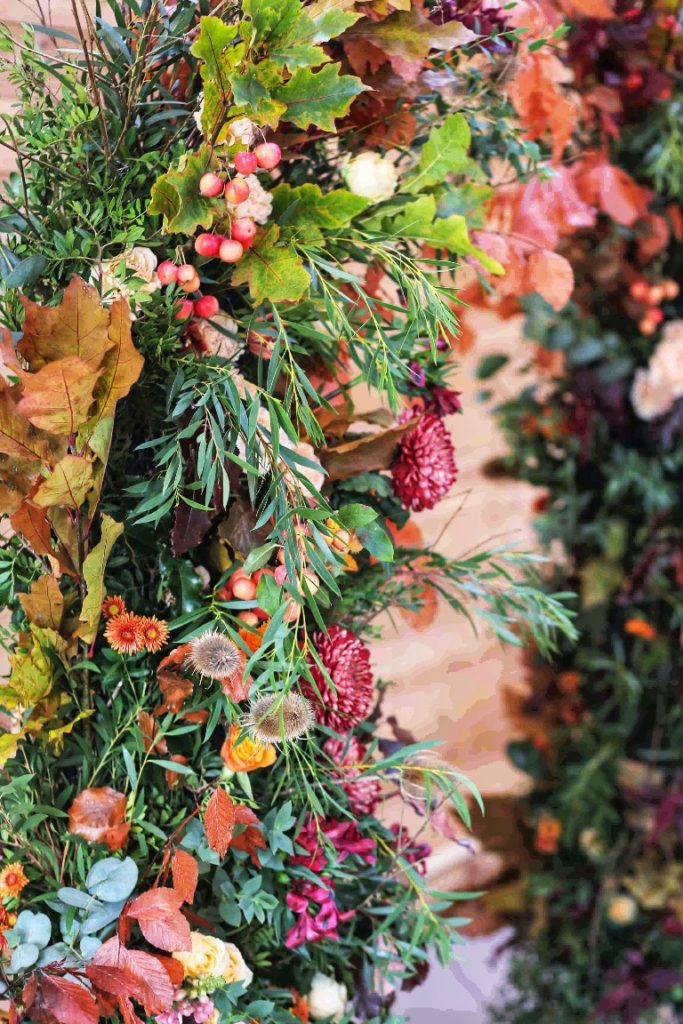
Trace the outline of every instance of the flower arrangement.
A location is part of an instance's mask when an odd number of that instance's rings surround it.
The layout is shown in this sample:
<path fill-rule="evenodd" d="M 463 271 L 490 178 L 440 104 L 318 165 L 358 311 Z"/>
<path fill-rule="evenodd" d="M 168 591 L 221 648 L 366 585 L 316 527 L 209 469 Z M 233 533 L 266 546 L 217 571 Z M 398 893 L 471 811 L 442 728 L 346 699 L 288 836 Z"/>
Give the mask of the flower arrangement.
<path fill-rule="evenodd" d="M 0 597 L 13 616 L 5 637 L 12 669 L 1 698 L 2 978 L 10 1019 L 55 1024 L 299 1021 L 386 1020 L 395 989 L 423 968 L 431 948 L 447 960 L 458 921 L 441 915 L 458 896 L 431 890 L 423 872 L 427 846 L 401 819 L 405 801 L 414 804 L 426 825 L 447 805 L 467 823 L 476 791 L 459 771 L 378 733 L 382 691 L 368 648 L 380 613 L 391 606 L 408 618 L 434 606 L 437 593 L 459 611 L 480 616 L 506 641 L 553 651 L 558 633 L 574 634 L 571 613 L 535 583 L 533 556 L 502 549 L 453 561 L 422 545 L 408 515 L 443 500 L 456 478 L 455 452 L 443 418 L 461 409 L 448 380 L 459 303 L 449 275 L 458 259 L 497 275 L 503 270 L 469 235 L 489 194 L 476 150 L 513 157 L 520 171 L 533 170 L 536 148 L 515 128 L 508 100 L 490 95 L 491 52 L 509 57 L 522 35 L 503 17 L 465 23 L 431 4 L 311 0 L 245 0 L 229 5 L 181 0 L 144 5 L 112 3 L 111 24 L 74 7 L 75 35 L 43 54 L 31 28 L 19 42 L 2 32 L 2 62 L 20 100 L 1 135 L 19 161 L 2 201 L 0 508 L 11 529 L 0 550 Z M 362 415 L 353 407 L 356 384 L 368 386 L 379 407 Z M 484 111 L 495 132 L 474 141 L 470 127 Z"/>
<path fill-rule="evenodd" d="M 569 169 L 557 170 L 574 189 L 561 192 L 578 216 L 557 234 L 560 253 L 571 261 L 576 286 L 567 305 L 526 297 L 526 336 L 538 345 L 533 382 L 498 411 L 512 448 L 504 465 L 517 476 L 543 488 L 536 505 L 538 533 L 559 555 L 551 585 L 578 591 L 580 643 L 564 641 L 551 669 L 533 666 L 532 693 L 524 707 L 530 738 L 510 745 L 511 758 L 530 775 L 534 787 L 523 806 L 534 863 L 522 880 L 520 942 L 511 975 L 512 987 L 493 1018 L 509 1024 L 549 1018 L 561 1024 L 674 1022 L 683 1014 L 683 977 L 680 954 L 683 933 L 681 815 L 681 513 L 680 282 L 681 265 L 680 108 L 681 31 L 676 7 L 665 4 L 570 4 L 576 15 L 564 45 L 565 93 L 572 98 L 580 144 Z"/>

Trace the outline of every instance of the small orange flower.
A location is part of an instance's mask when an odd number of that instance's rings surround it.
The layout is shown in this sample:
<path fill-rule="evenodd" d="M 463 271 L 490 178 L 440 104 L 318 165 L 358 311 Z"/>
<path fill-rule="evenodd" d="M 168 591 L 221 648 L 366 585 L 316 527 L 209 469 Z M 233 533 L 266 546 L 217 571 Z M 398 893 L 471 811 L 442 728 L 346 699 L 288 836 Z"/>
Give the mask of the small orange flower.
<path fill-rule="evenodd" d="M 102 613 L 106 619 L 111 619 L 126 612 L 126 606 L 123 598 L 117 595 L 113 595 L 106 597 L 102 605 Z"/>
<path fill-rule="evenodd" d="M 272 765 L 276 758 L 276 751 L 274 746 L 243 734 L 244 730 L 239 724 L 230 725 L 228 734 L 220 752 L 223 761 L 230 770 L 237 772 L 247 772 Z M 244 738 L 239 740 L 240 735 Z"/>
<path fill-rule="evenodd" d="M 295 988 L 291 990 L 292 995 L 293 1004 L 290 1010 L 291 1015 L 300 1020 L 304 1024 L 309 1024 L 309 1014 L 308 1003 L 305 996 L 300 995 Z"/>
<path fill-rule="evenodd" d="M 158 652 L 167 642 L 169 631 L 167 623 L 155 617 L 141 617 L 139 620 L 142 637 L 141 645 L 148 651 L 152 653 Z"/>
<path fill-rule="evenodd" d="M 143 645 L 143 637 L 140 617 L 134 614 L 126 612 L 111 618 L 105 631 L 105 638 L 113 649 L 122 654 L 131 654 L 140 651 Z"/>
<path fill-rule="evenodd" d="M 537 852 L 545 854 L 552 854 L 557 851 L 560 837 L 562 833 L 562 824 L 560 820 L 551 816 L 543 816 L 537 824 L 534 842 L 534 847 Z"/>
<path fill-rule="evenodd" d="M 643 619 L 635 617 L 627 620 L 625 624 L 625 632 L 629 634 L 640 638 L 644 640 L 652 640 L 656 638 L 657 632 L 655 628 Z"/>
<path fill-rule="evenodd" d="M 263 636 L 268 626 L 268 622 L 264 622 L 256 628 L 241 628 L 237 633 L 251 651 L 254 652 L 260 648 Z"/>
<path fill-rule="evenodd" d="M 581 677 L 580 673 L 574 670 L 562 671 L 558 676 L 557 681 L 558 688 L 562 693 L 569 694 L 577 692 L 581 684 Z"/>
<path fill-rule="evenodd" d="M 18 897 L 24 887 L 28 884 L 28 880 L 24 872 L 22 865 L 17 863 L 10 863 L 0 871 L 0 898 L 13 897 Z"/>

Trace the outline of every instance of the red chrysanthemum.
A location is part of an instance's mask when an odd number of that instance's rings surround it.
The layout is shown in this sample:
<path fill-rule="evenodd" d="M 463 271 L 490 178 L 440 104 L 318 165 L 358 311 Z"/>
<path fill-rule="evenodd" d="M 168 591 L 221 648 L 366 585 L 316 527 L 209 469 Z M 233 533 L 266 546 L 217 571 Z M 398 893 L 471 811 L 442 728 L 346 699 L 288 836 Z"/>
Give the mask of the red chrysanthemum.
<path fill-rule="evenodd" d="M 453 443 L 441 419 L 434 412 L 426 412 L 419 420 L 415 427 L 401 438 L 399 455 L 392 468 L 393 488 L 396 495 L 409 510 L 416 511 L 433 508 L 446 494 L 457 478 Z"/>
<path fill-rule="evenodd" d="M 111 619 L 126 612 L 126 607 L 124 599 L 118 595 L 106 596 L 102 606 L 102 613 L 106 619 Z"/>
<path fill-rule="evenodd" d="M 105 637 L 111 647 L 119 653 L 126 654 L 136 653 L 142 649 L 142 638 L 141 617 L 128 612 L 116 616 L 110 620 L 105 631 Z"/>
<path fill-rule="evenodd" d="M 324 744 L 323 750 L 339 768 L 339 777 L 340 783 L 348 798 L 350 806 L 356 815 L 372 814 L 378 802 L 381 790 L 381 783 L 377 775 L 367 775 L 368 763 L 364 764 L 368 748 L 354 735 L 348 741 L 330 738 Z"/>
<path fill-rule="evenodd" d="M 159 651 L 164 645 L 168 638 L 169 631 L 167 623 L 155 617 L 140 617 L 139 622 L 142 638 L 142 645 L 148 652 L 155 653 Z"/>
<path fill-rule="evenodd" d="M 311 701 L 318 722 L 326 725 L 340 733 L 345 733 L 369 714 L 373 704 L 373 677 L 370 665 L 370 650 L 352 631 L 337 625 L 331 625 L 327 635 L 319 632 L 313 636 L 313 643 L 326 670 L 333 683 L 332 687 L 317 664 L 311 658 L 309 666 L 316 688 L 307 680 L 301 680 L 302 693 Z"/>

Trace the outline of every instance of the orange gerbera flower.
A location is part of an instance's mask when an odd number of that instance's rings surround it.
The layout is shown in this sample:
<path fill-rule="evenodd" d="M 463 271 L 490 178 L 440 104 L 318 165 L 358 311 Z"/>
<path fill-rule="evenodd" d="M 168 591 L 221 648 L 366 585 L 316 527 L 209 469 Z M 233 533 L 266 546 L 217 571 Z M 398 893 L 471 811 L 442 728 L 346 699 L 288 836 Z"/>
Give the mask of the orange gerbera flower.
<path fill-rule="evenodd" d="M 143 646 L 143 638 L 141 620 L 139 616 L 126 612 L 111 618 L 105 631 L 105 638 L 113 649 L 122 654 L 131 654 L 140 651 Z"/>
<path fill-rule="evenodd" d="M 657 632 L 655 628 L 643 619 L 637 618 L 629 618 L 625 624 L 625 632 L 629 634 L 640 638 L 644 640 L 652 640 L 656 638 Z"/>
<path fill-rule="evenodd" d="M 268 622 L 264 622 L 256 628 L 241 628 L 238 633 L 240 637 L 251 651 L 254 652 L 260 648 L 263 636 L 268 626 Z"/>
<path fill-rule="evenodd" d="M 106 619 L 111 619 L 126 612 L 126 607 L 124 599 L 118 595 L 106 596 L 102 606 L 102 613 Z"/>
<path fill-rule="evenodd" d="M 23 889 L 28 883 L 28 880 L 24 872 L 22 865 L 17 863 L 10 863 L 0 871 L 0 898 L 13 897 L 17 897 Z"/>
<path fill-rule="evenodd" d="M 168 639 L 169 631 L 167 623 L 155 617 L 141 617 L 139 620 L 142 637 L 142 646 L 148 651 L 153 653 L 157 652 L 164 646 Z"/>

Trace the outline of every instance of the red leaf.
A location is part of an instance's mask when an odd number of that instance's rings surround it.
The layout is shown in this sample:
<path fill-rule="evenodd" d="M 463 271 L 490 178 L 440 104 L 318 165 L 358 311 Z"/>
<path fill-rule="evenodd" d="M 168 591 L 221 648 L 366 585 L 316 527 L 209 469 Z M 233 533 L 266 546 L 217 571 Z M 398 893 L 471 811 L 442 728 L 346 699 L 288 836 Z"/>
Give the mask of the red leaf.
<path fill-rule="evenodd" d="M 574 277 L 571 265 L 565 257 L 546 249 L 542 249 L 532 253 L 527 264 L 527 287 L 541 295 L 555 310 L 561 310 L 571 298 L 574 286 Z"/>
<path fill-rule="evenodd" d="M 209 846 L 221 856 L 225 857 L 230 844 L 236 819 L 234 803 L 225 790 L 218 788 L 213 793 L 206 808 L 204 819 L 204 826 Z"/>
<path fill-rule="evenodd" d="M 113 968 L 124 971 L 129 983 L 127 996 L 133 996 L 144 1008 L 146 1015 L 156 1014 L 171 1008 L 175 995 L 175 984 L 163 962 L 152 954 L 143 951 L 129 950 L 114 937 L 104 942 L 96 952 L 92 962 L 86 970 L 91 971 L 93 967 Z M 100 975 L 101 981 L 105 975 Z"/>
<path fill-rule="evenodd" d="M 130 1000 L 124 997 L 120 997 L 117 1001 L 123 1024 L 144 1024 L 135 1012 Z"/>
<path fill-rule="evenodd" d="M 126 911 L 126 916 L 137 920 L 144 937 L 153 945 L 160 949 L 171 952 L 191 949 L 190 926 L 180 911 L 182 900 L 175 890 L 167 887 L 160 887 L 144 893 L 135 899 Z"/>
<path fill-rule="evenodd" d="M 101 1016 L 97 1001 L 91 992 L 81 984 L 62 977 L 42 974 L 39 979 L 37 991 L 30 1012 L 33 1019 L 44 1023 L 56 1021 L 60 1024 L 98 1024 Z"/>
<path fill-rule="evenodd" d="M 193 902 L 198 880 L 198 864 L 194 857 L 182 849 L 176 849 L 172 857 L 171 867 L 174 889 L 182 900 L 188 904 Z"/>

